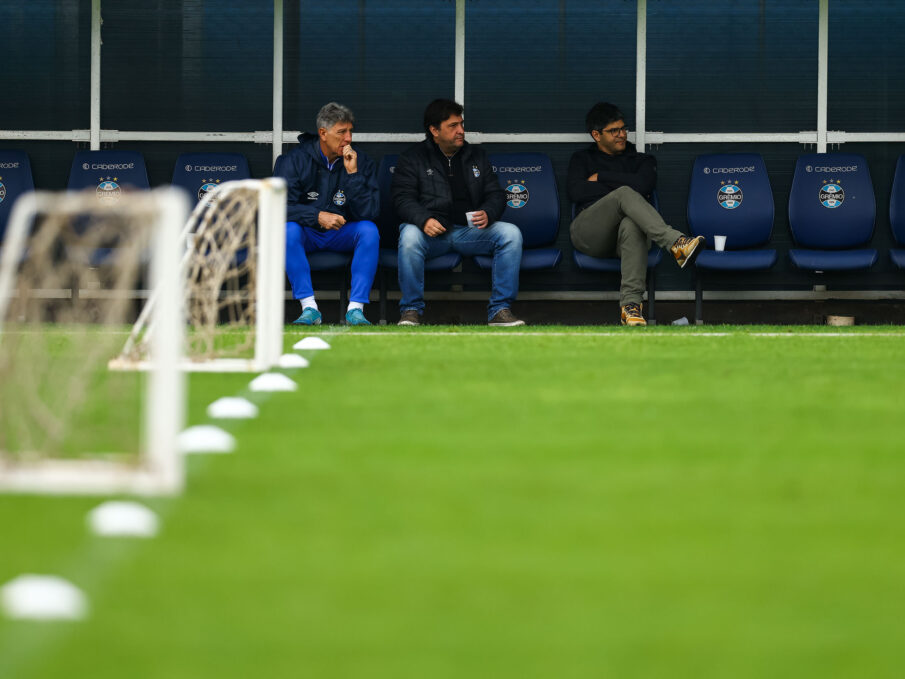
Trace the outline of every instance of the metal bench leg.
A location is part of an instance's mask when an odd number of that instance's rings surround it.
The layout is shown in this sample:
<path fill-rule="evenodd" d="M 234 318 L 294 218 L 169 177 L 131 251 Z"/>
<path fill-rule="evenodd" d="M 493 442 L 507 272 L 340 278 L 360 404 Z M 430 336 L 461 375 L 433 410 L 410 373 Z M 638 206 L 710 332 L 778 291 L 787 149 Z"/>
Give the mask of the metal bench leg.
<path fill-rule="evenodd" d="M 656 285 L 656 272 L 655 268 L 650 268 L 648 275 L 648 295 L 649 317 L 648 321 L 649 325 L 657 325 L 655 307 Z"/>
<path fill-rule="evenodd" d="M 696 284 L 695 307 L 695 325 L 703 325 L 702 307 L 703 305 L 703 286 L 701 273 L 698 269 L 695 274 Z"/>

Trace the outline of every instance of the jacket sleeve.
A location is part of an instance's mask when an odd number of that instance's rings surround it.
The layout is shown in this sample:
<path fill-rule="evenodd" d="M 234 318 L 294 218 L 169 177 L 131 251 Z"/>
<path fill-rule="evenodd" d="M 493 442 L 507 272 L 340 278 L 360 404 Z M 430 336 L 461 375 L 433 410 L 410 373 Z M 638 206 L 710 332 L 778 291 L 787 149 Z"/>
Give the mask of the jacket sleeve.
<path fill-rule="evenodd" d="M 639 154 L 637 163 L 634 172 L 599 172 L 597 182 L 606 186 L 610 191 L 623 186 L 628 186 L 643 196 L 649 196 L 656 185 L 656 162 L 653 156 L 646 154 Z"/>
<path fill-rule="evenodd" d="M 500 185 L 499 180 L 493 169 L 493 167 L 486 155 L 482 154 L 483 196 L 480 209 L 486 211 L 488 218 L 488 224 L 492 224 L 500 219 L 505 210 L 506 204 L 506 193 Z"/>
<path fill-rule="evenodd" d="M 304 164 L 305 160 L 300 154 L 292 153 L 282 164 L 277 175 L 285 179 L 287 186 L 287 221 L 296 222 L 303 226 L 318 227 L 318 217 L 319 209 L 313 206 L 300 204 L 300 199 L 305 193 L 313 188 L 305 185 L 303 178 L 311 175 L 310 171 L 306 173 L 300 163 Z"/>
<path fill-rule="evenodd" d="M 426 221 L 434 216 L 419 200 L 417 157 L 414 153 L 401 154 L 398 160 L 393 177 L 392 186 L 392 199 L 397 216 L 405 223 L 410 223 L 414 224 L 423 230 Z"/>
<path fill-rule="evenodd" d="M 349 195 L 348 217 L 350 221 L 358 221 L 365 220 L 376 221 L 380 213 L 380 199 L 376 168 L 374 163 L 369 157 L 359 154 L 359 166 L 357 172 L 348 176 L 346 184 Z"/>
<path fill-rule="evenodd" d="M 597 182 L 588 181 L 588 177 L 592 174 L 589 170 L 585 161 L 586 154 L 582 152 L 576 152 L 571 156 L 567 176 L 567 188 L 570 201 L 579 205 L 596 201 L 609 193 L 612 189 L 605 185 Z"/>

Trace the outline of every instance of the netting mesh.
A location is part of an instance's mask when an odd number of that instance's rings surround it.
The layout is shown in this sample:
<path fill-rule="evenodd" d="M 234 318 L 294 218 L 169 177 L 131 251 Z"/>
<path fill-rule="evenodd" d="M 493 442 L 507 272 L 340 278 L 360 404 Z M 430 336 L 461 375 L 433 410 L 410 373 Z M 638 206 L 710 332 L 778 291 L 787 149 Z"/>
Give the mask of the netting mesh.
<path fill-rule="evenodd" d="M 141 288 L 153 226 L 160 215 L 148 200 L 123 201 L 113 206 L 100 205 L 93 197 L 63 198 L 53 209 L 37 214 L 21 254 L 14 263 L 15 271 L 12 292 L 5 310 L 0 337 L 0 452 L 0 456 L 75 457 L 85 450 L 137 453 L 139 448 L 140 410 L 140 385 L 136 377 L 108 373 L 107 362 L 115 355 L 135 311 L 134 290 Z"/>
<path fill-rule="evenodd" d="M 253 351 L 255 340 L 258 246 L 257 234 L 258 188 L 254 181 L 232 184 L 225 184 L 196 207 L 186 227 L 186 251 L 181 265 L 185 283 L 185 309 L 188 324 L 186 358 L 194 362 L 205 362 L 223 358 L 248 358 Z M 141 362 L 149 359 L 148 343 L 153 327 L 148 326 L 143 312 L 121 356 L 127 362 Z M 155 302 L 151 299 L 148 308 Z"/>

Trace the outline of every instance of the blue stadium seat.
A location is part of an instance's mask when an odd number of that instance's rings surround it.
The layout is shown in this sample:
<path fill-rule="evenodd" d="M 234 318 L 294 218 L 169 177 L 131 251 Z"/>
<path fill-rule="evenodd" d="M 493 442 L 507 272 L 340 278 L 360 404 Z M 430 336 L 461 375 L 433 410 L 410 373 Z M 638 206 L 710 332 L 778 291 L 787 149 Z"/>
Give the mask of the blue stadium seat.
<path fill-rule="evenodd" d="M 25 152 L 12 150 L 8 151 L 0 150 L 0 248 L 1 246 L 12 207 L 18 197 L 25 193 L 35 191 L 29 157 Z"/>
<path fill-rule="evenodd" d="M 696 323 L 702 323 L 702 305 L 704 272 L 747 272 L 768 270 L 775 264 L 777 257 L 776 249 L 761 249 L 771 236 L 774 218 L 774 202 L 769 179 L 763 158 L 759 154 L 738 153 L 734 154 L 712 154 L 697 156 L 693 166 L 687 206 L 687 219 L 692 235 L 704 235 L 710 248 L 714 246 L 714 234 L 727 236 L 725 251 L 705 250 L 696 259 Z"/>
<path fill-rule="evenodd" d="M 132 151 L 111 150 L 101 151 L 78 151 L 72 162 L 67 189 L 73 191 L 94 190 L 99 202 L 112 204 L 118 202 L 124 192 L 150 189 L 144 158 L 141 153 Z M 111 254 L 112 248 L 105 247 L 97 249 L 89 255 L 93 265 L 99 265 Z"/>
<path fill-rule="evenodd" d="M 510 153 L 506 154 L 494 154 L 489 157 L 501 184 L 507 192 L 507 206 L 500 220 L 515 224 L 523 234 L 523 249 L 520 269 L 524 271 L 551 269 L 556 267 L 562 259 L 562 250 L 550 246 L 555 243 L 559 230 L 560 207 L 554 171 L 549 157 L 541 153 Z M 492 266 L 492 256 L 477 256 L 473 259 L 482 270 L 490 270 Z"/>
<path fill-rule="evenodd" d="M 381 245 L 378 262 L 379 268 L 378 274 L 379 284 L 380 324 L 385 324 L 387 320 L 387 301 L 388 279 L 392 272 L 398 271 L 398 239 L 400 222 L 395 212 L 391 192 L 393 174 L 399 155 L 391 154 L 382 157 L 378 169 L 378 179 L 381 209 L 378 224 Z M 425 261 L 425 272 L 451 271 L 461 264 L 463 258 L 457 253 L 452 252 Z"/>
<path fill-rule="evenodd" d="M 601 258 L 591 256 L 580 252 L 573 248 L 573 261 L 579 269 L 585 271 L 615 274 L 621 274 L 621 261 L 619 257 Z M 653 243 L 648 253 L 647 269 L 648 273 L 648 323 L 656 326 L 655 308 L 656 268 L 662 259 L 662 249 Z M 659 211 L 659 198 L 655 189 L 649 198 L 649 202 Z M 572 218 L 574 219 L 576 212 L 576 206 L 572 205 Z"/>
<path fill-rule="evenodd" d="M 889 210 L 890 222 L 895 240 L 900 245 L 905 245 L 905 155 L 901 155 L 898 159 L 891 193 Z M 893 248 L 890 252 L 890 256 L 894 264 L 901 269 L 905 269 L 905 249 Z"/>
<path fill-rule="evenodd" d="M 342 280 L 339 292 L 339 319 L 344 318 L 350 286 L 350 273 L 349 268 L 352 258 L 352 253 L 348 253 L 325 251 L 307 253 L 308 264 L 312 272 L 329 271 L 340 272 Z M 284 160 L 284 155 L 279 155 L 275 162 L 273 172 L 274 176 L 278 175 L 279 171 Z"/>
<path fill-rule="evenodd" d="M 876 249 L 859 247 L 869 242 L 873 232 L 876 212 L 874 191 L 866 158 L 857 154 L 804 154 L 797 159 L 789 201 L 789 221 L 794 240 L 802 247 L 790 250 L 790 258 L 798 269 L 816 272 L 833 271 L 850 271 L 868 269 L 876 263 L 878 256 Z"/>
<path fill-rule="evenodd" d="M 116 201 L 124 190 L 149 190 L 149 183 L 144 158 L 140 152 L 113 150 L 77 152 L 73 160 L 69 177 L 68 189 L 78 191 L 94 187 L 99 200 Z"/>
<path fill-rule="evenodd" d="M 224 182 L 251 178 L 247 159 L 243 154 L 235 153 L 185 153 L 178 156 L 174 168 L 172 184 L 186 190 L 191 196 L 194 205 L 218 185 Z"/>

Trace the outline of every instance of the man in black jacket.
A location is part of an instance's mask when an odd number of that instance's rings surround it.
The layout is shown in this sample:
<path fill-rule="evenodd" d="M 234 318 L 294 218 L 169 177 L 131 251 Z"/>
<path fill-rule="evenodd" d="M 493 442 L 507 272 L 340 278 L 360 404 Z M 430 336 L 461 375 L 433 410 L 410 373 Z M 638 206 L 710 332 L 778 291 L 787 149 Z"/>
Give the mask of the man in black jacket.
<path fill-rule="evenodd" d="M 402 154 L 395 168 L 392 192 L 396 213 L 401 219 L 398 249 L 401 325 L 419 325 L 424 309 L 424 261 L 452 251 L 465 255 L 493 255 L 492 291 L 488 308 L 488 324 L 494 326 L 510 326 L 525 325 L 509 309 L 517 294 L 522 245 L 521 231 L 513 224 L 497 221 L 505 209 L 506 197 L 484 151 L 465 142 L 463 107 L 452 100 L 438 99 L 429 104 L 423 117 L 426 139 Z"/>
<path fill-rule="evenodd" d="M 627 133 L 622 112 L 611 103 L 596 103 L 586 115 L 586 126 L 594 141 L 588 148 L 575 152 L 571 158 L 568 173 L 568 190 L 571 201 L 576 204 L 577 214 L 570 226 L 571 241 L 578 251 L 596 257 L 621 257 L 621 278 L 620 293 L 621 319 L 622 325 L 647 325 L 641 310 L 650 241 L 670 250 L 681 268 L 693 262 L 703 245 L 704 237 L 690 238 L 667 225 L 647 200 L 656 186 L 656 162 L 653 156 L 637 152 L 634 145 L 627 141 Z"/>

